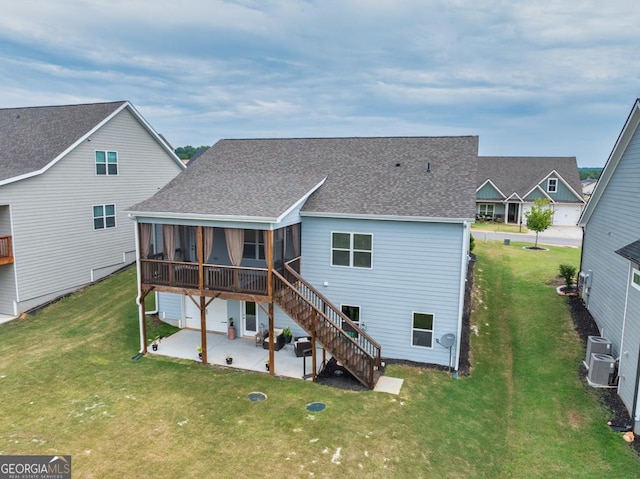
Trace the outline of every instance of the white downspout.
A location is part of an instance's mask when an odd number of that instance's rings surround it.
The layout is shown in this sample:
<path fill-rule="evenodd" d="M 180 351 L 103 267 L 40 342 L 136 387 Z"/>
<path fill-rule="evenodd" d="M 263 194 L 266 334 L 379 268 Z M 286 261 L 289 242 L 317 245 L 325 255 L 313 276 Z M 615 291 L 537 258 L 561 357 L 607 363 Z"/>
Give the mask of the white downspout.
<path fill-rule="evenodd" d="M 629 262 L 628 274 L 627 281 L 623 313 L 623 320 L 621 332 L 620 349 L 618 353 L 619 362 L 618 367 L 618 376 L 622 371 L 622 365 L 623 357 L 628 357 L 628 351 L 625 352 L 624 345 L 628 305 L 629 292 L 630 284 L 632 279 L 633 269 L 632 264 L 633 263 Z M 621 384 L 619 380 L 617 390 L 619 394 Z"/>
<path fill-rule="evenodd" d="M 456 356 L 454 370 L 457 374 L 459 367 L 459 361 L 461 346 L 461 337 L 463 317 L 464 307 L 464 298 L 465 292 L 467 271 L 469 260 L 470 225 L 467 221 L 463 221 L 463 228 L 460 269 L 460 289 L 459 298 L 458 319 L 458 323 L 456 339 Z"/>
<path fill-rule="evenodd" d="M 134 221 L 134 234 L 136 249 L 136 263 L 137 285 L 137 292 L 136 303 L 138 307 L 139 323 L 140 348 L 139 353 L 143 353 L 145 346 L 145 342 L 146 338 L 143 337 L 143 322 L 145 319 L 145 313 L 142 309 L 141 302 L 140 303 L 141 295 L 140 254 L 139 242 L 138 225 L 137 218 L 133 217 Z"/>

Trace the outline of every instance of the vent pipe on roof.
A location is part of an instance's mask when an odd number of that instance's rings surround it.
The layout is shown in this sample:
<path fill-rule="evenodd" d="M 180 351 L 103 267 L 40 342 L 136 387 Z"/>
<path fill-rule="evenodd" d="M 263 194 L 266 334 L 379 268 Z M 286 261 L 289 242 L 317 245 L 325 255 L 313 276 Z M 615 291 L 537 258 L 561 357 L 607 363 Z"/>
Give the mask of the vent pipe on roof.
<path fill-rule="evenodd" d="M 426 172 L 429 173 L 430 173 L 430 164 L 428 161 L 427 165 L 427 169 Z"/>

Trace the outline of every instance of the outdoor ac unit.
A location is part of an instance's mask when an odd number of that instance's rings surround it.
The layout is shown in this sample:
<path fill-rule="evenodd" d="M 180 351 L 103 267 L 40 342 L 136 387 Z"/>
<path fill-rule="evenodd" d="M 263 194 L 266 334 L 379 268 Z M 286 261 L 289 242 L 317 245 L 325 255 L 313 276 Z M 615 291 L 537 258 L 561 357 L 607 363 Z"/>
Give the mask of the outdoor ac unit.
<path fill-rule="evenodd" d="M 588 336 L 586 347 L 585 365 L 590 368 L 589 364 L 590 364 L 591 355 L 595 353 L 598 354 L 603 354 L 610 355 L 612 346 L 611 341 L 603 337 L 599 336 Z"/>
<path fill-rule="evenodd" d="M 604 354 L 595 353 L 591 355 L 589 366 L 589 369 L 587 377 L 588 381 L 591 386 L 607 386 L 613 383 L 615 368 L 615 360 L 612 356 Z"/>

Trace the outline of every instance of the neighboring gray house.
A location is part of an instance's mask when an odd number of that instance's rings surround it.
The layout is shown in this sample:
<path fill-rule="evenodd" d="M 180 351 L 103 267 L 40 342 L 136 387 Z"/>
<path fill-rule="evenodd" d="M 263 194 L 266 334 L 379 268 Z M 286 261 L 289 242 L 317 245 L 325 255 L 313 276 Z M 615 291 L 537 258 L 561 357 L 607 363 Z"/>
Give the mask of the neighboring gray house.
<path fill-rule="evenodd" d="M 127 207 L 151 195 L 185 168 L 166 143 L 127 101 L 120 102 L 40 107 L 0 109 L 0 318 L 8 319 L 99 279 L 126 265 L 135 261 L 135 231 L 125 213 Z"/>
<path fill-rule="evenodd" d="M 550 200 L 550 207 L 554 212 L 553 225 L 576 225 L 585 205 L 582 195 L 582 189 L 575 157 L 481 157 L 478 160 L 476 200 L 476 218 L 502 221 L 506 223 L 517 224 L 525 221 L 525 212 L 529 210 L 536 199 L 541 198 Z"/>
<path fill-rule="evenodd" d="M 272 336 L 275 328 L 291 327 L 295 335 L 308 335 L 339 360 L 367 386 L 372 387 L 382 357 L 445 365 L 450 362 L 450 351 L 436 342 L 447 333 L 457 339 L 451 349 L 453 369 L 458 368 L 466 274 L 469 260 L 470 225 L 473 221 L 478 138 L 468 137 L 343 138 L 220 140 L 156 195 L 130 208 L 139 230 L 141 321 L 146 295 L 158 291 L 158 309 L 161 317 L 182 327 L 198 329 L 206 352 L 206 331 L 226 332 L 228 317 L 235 317 L 239 335 L 254 338 L 262 323 Z M 140 350 L 147 351 L 143 332 Z"/>
<path fill-rule="evenodd" d="M 617 389 L 633 420 L 636 433 L 640 433 L 639 403 L 640 357 L 640 217 L 640 99 L 636 101 L 609 157 L 595 189 L 579 222 L 584 229 L 580 290 L 585 304 L 599 327 L 601 336 L 611 342 L 611 354 L 617 361 Z"/>

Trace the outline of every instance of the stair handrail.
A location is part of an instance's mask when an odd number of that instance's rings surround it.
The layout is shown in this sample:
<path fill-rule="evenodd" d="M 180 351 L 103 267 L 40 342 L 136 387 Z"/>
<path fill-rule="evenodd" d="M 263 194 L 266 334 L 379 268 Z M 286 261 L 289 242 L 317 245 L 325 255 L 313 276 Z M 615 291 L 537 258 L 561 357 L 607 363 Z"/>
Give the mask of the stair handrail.
<path fill-rule="evenodd" d="M 303 283 L 308 290 L 312 293 L 325 305 L 335 313 L 345 322 L 350 325 L 353 329 L 357 331 L 360 336 L 364 337 L 366 341 L 372 344 L 373 348 L 379 351 L 381 350 L 381 345 L 361 328 L 358 324 L 353 321 L 340 310 L 334 306 L 332 302 L 323 295 L 315 288 L 311 285 L 299 274 L 287 264 L 285 262 L 285 271 L 299 281 Z M 342 327 L 336 325 L 339 329 L 343 329 Z M 287 280 L 287 282 L 291 284 L 291 282 Z M 314 303 L 310 301 L 312 305 Z"/>
<path fill-rule="evenodd" d="M 369 344 L 370 348 L 376 350 L 374 355 L 364 346 L 359 343 L 337 324 L 323 311 L 315 304 L 303 295 L 298 289 L 279 273 L 274 271 L 274 278 L 276 289 L 278 289 L 278 282 L 281 282 L 284 287 L 293 293 L 312 309 L 321 320 L 331 325 L 334 330 L 341 335 L 342 339 L 353 348 L 359 350 L 368 365 L 368 372 L 366 380 L 359 377 L 357 372 L 352 369 L 348 363 L 343 363 L 346 368 L 359 380 L 366 386 L 370 388 L 374 388 L 374 375 L 375 365 L 379 368 L 381 363 L 380 348 L 375 341 Z M 333 312 L 337 312 L 335 307 L 332 307 L 331 303 L 326 303 Z M 320 342 L 326 347 L 328 346 L 321 340 Z"/>

